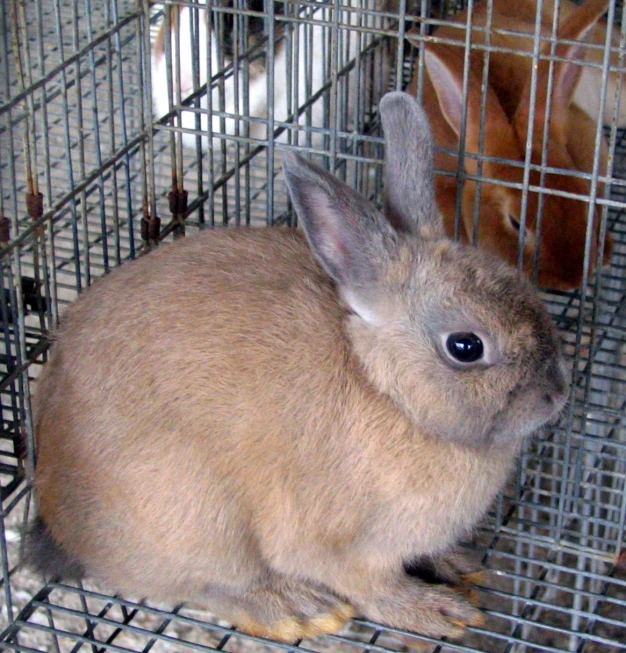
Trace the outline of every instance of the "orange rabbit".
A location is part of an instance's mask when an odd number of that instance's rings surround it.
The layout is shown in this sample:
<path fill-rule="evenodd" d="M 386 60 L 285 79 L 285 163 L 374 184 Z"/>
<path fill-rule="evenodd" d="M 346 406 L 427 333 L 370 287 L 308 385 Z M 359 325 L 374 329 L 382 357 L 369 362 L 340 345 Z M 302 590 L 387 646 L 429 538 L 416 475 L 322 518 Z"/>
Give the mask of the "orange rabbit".
<path fill-rule="evenodd" d="M 480 143 L 483 68 L 486 50 L 473 47 L 469 59 L 464 167 L 468 175 L 478 175 L 477 154 L 506 161 L 484 160 L 479 176 L 496 182 L 484 181 L 478 194 L 478 183 L 470 178 L 464 182 L 461 199 L 461 236 L 467 243 L 477 238 L 477 243 L 515 265 L 523 242 L 523 270 L 532 277 L 536 260 L 539 264 L 538 283 L 545 288 L 570 290 L 580 286 L 583 277 L 591 182 L 579 174 L 593 172 L 597 122 L 572 101 L 581 76 L 585 41 L 608 6 L 607 0 L 592 0 L 575 11 L 569 11 L 560 24 L 554 57 L 563 60 L 555 62 L 551 95 L 548 103 L 550 60 L 541 59 L 537 66 L 532 132 L 529 186 L 524 220 L 523 195 L 525 152 L 531 117 L 533 49 L 534 20 L 530 21 L 529 2 L 497 0 L 493 5 L 492 28 L 489 32 L 490 45 L 503 49 L 490 52 L 485 104 L 484 143 Z M 436 168 L 453 174 L 437 178 L 437 199 L 450 235 L 454 234 L 458 186 L 456 175 L 459 164 L 458 152 L 463 120 L 463 87 L 465 31 L 451 23 L 437 30 L 435 36 L 445 42 L 428 43 L 424 50 L 425 69 L 423 103 L 431 123 L 437 147 L 449 151 L 437 153 Z M 474 8 L 472 20 L 472 45 L 485 45 L 488 3 L 482 2 Z M 598 239 L 601 211 L 598 206 L 594 212 L 590 270 L 598 263 Z M 600 176 L 606 173 L 608 148 L 601 137 L 599 169 Z M 607 262 L 613 248 L 608 238 L 603 247 L 603 262 Z M 453 17 L 454 23 L 467 23 L 466 13 Z M 408 91 L 417 95 L 417 73 Z M 543 36 L 551 34 L 544 13 Z M 548 141 L 544 144 L 544 129 L 548 120 Z M 542 55 L 547 54 L 550 43 L 542 44 Z M 542 181 L 540 167 L 548 170 Z M 475 205 L 480 219 L 475 226 Z M 548 191 L 541 195 L 536 189 L 540 187 Z M 604 189 L 599 184 L 598 196 Z"/>

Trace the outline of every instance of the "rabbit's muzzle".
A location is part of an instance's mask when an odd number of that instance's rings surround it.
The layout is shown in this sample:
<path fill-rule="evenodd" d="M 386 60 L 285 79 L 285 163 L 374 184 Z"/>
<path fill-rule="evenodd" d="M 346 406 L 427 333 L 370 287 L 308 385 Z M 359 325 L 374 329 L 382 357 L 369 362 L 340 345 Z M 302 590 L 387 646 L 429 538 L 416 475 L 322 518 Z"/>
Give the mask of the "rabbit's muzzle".
<path fill-rule="evenodd" d="M 568 386 L 564 366 L 560 358 L 549 360 L 544 372 L 526 384 L 518 386 L 510 393 L 507 407 L 497 416 L 489 438 L 493 442 L 504 442 L 526 437 L 534 433 L 542 427 L 548 424 L 553 424 L 557 421 L 567 402 L 567 390 Z"/>

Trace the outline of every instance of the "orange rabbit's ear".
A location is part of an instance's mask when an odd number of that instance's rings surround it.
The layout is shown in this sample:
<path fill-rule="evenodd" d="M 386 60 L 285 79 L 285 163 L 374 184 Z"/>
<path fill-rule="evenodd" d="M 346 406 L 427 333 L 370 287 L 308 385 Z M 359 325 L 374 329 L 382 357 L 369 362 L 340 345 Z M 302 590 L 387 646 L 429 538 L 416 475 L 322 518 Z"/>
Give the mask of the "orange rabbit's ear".
<path fill-rule="evenodd" d="M 586 43 L 598 21 L 608 8 L 609 0 L 590 0 L 575 11 L 560 27 L 558 35 L 559 42 L 555 50 L 555 57 L 562 60 L 555 62 L 552 94 L 550 134 L 552 139 L 565 146 L 567 142 L 566 127 L 569 107 L 582 73 L 582 62 L 585 56 Z M 540 138 L 545 124 L 548 104 L 547 94 L 550 69 L 550 61 L 541 58 L 538 65 L 536 78 L 537 88 L 536 92 L 534 134 Z M 519 137 L 524 140 L 528 131 L 532 92 L 532 77 L 527 80 L 513 121 Z M 550 44 L 545 44 L 542 49 L 544 55 Z"/>
<path fill-rule="evenodd" d="M 465 62 L 462 49 L 437 43 L 430 43 L 424 50 L 424 61 L 430 79 L 434 88 L 441 111 L 447 122 L 460 140 L 462 132 L 463 104 L 463 75 Z M 488 87 L 485 108 L 485 128 L 483 154 L 494 157 L 517 158 L 518 147 L 513 130 L 507 116 L 493 90 Z M 467 94 L 467 118 L 465 142 L 466 152 L 474 154 L 479 154 L 481 117 L 481 83 L 480 74 L 470 68 L 469 72 Z M 470 174 L 476 174 L 477 162 L 475 158 L 467 158 L 464 165 Z"/>

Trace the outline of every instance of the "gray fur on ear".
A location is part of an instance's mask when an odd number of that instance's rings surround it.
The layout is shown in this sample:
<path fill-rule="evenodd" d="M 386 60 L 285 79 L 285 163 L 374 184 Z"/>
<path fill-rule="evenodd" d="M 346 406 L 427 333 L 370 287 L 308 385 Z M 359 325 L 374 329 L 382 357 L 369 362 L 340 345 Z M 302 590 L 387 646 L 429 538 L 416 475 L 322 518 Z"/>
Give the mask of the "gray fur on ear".
<path fill-rule="evenodd" d="M 405 232 L 427 238 L 444 238 L 443 222 L 436 203 L 433 176 L 434 167 L 432 138 L 429 123 L 423 110 L 414 98 L 404 92 L 391 92 L 384 96 L 379 105 L 379 109 L 386 142 L 385 169 L 385 216 L 398 232 Z"/>

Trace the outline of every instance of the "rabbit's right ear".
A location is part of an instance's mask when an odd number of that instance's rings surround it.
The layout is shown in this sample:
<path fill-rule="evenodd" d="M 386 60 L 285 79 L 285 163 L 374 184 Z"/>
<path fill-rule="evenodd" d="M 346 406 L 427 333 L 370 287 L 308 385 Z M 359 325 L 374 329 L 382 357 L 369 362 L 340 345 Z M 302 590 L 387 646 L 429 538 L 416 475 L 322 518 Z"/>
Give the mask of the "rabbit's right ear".
<path fill-rule="evenodd" d="M 379 103 L 379 110 L 385 137 L 385 215 L 397 231 L 417 235 L 428 238 L 442 238 L 445 234 L 442 219 L 436 203 L 433 175 L 434 170 L 432 137 L 427 117 L 422 108 L 412 96 L 402 92 L 392 92 L 386 94 Z"/>
<path fill-rule="evenodd" d="M 390 259 L 394 257 L 402 238 L 385 218 L 371 203 L 331 174 L 294 153 L 286 153 L 283 168 L 290 197 L 308 240 L 313 253 L 327 272 L 337 283 L 340 294 L 352 310 L 367 322 L 377 323 L 382 315 L 377 309 L 380 305 L 380 296 L 376 294 L 377 284 L 384 276 Z"/>
<path fill-rule="evenodd" d="M 554 65 L 554 79 L 552 84 L 550 134 L 558 142 L 563 145 L 567 145 L 567 134 L 566 130 L 569 114 L 569 107 L 580 80 L 583 69 L 581 65 L 585 57 L 586 43 L 596 26 L 597 22 L 608 9 L 609 0 L 589 0 L 584 4 L 577 8 L 560 27 L 558 37 L 559 41 L 554 55 L 560 60 Z M 531 107 L 534 108 L 536 134 L 540 132 L 547 119 L 550 61 L 542 57 L 538 63 L 536 78 L 536 94 L 535 103 L 531 102 L 532 96 L 532 78 L 528 79 L 514 117 L 514 123 L 521 139 L 525 139 L 529 126 Z"/>

